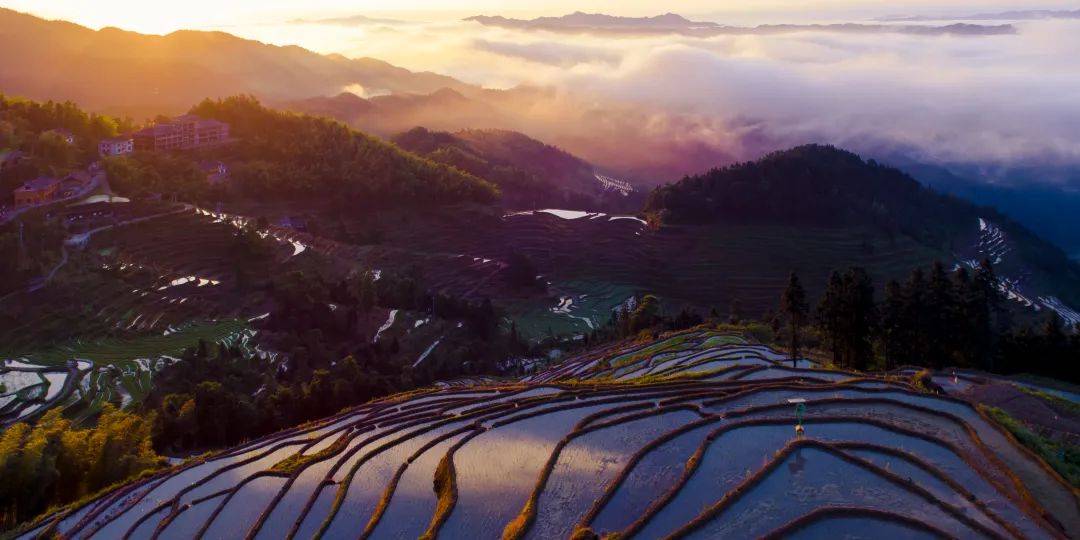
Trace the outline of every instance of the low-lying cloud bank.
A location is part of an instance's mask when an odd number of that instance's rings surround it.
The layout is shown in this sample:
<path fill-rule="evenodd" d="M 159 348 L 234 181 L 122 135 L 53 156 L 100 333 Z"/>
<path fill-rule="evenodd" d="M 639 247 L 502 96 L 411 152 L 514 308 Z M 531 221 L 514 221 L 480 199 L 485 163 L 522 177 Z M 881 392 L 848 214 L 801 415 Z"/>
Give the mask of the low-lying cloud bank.
<path fill-rule="evenodd" d="M 472 83 L 498 88 L 532 85 L 551 90 L 492 98 L 501 114 L 478 119 L 456 114 L 459 123 L 473 122 L 516 129 L 565 147 L 603 165 L 663 181 L 727 161 L 753 158 L 772 149 L 808 142 L 831 143 L 881 157 L 897 156 L 925 162 L 977 164 L 990 170 L 1013 166 L 1051 165 L 1061 170 L 1080 165 L 1080 40 L 1079 20 L 1049 18 L 1014 23 L 1015 32 L 1001 35 L 932 35 L 846 32 L 817 28 L 778 33 L 699 36 L 679 34 L 646 35 L 580 34 L 508 28 L 465 21 L 394 26 L 393 32 L 376 28 L 342 53 L 378 57 L 412 69 L 442 72 Z"/>

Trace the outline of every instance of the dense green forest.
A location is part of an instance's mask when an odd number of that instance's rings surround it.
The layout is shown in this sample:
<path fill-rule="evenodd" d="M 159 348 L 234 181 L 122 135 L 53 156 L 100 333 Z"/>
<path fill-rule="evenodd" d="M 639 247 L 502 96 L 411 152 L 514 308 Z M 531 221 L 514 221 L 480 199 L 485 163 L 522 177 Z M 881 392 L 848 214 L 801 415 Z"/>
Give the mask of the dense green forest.
<path fill-rule="evenodd" d="M 1036 374 L 1076 383 L 1080 381 L 1073 362 L 1080 356 L 1080 332 L 1067 328 L 1055 312 L 1047 310 L 1036 320 L 1014 316 L 1018 307 L 1010 305 L 998 286 L 998 279 L 990 262 L 985 260 L 972 272 L 963 266 L 950 272 L 939 262 L 927 269 L 915 267 L 905 281 L 889 281 L 880 294 L 875 290 L 873 278 L 863 269 L 856 267 L 832 273 L 816 308 L 811 312 L 806 303 L 790 302 L 789 298 L 806 296 L 796 276 L 790 282 L 777 311 L 767 321 L 789 349 L 814 348 L 825 352 L 834 366 L 860 370 L 890 370 L 907 364 L 938 369 L 953 367 L 978 369 L 1001 374 Z"/>
<path fill-rule="evenodd" d="M 492 202 L 498 195 L 498 189 L 488 182 L 452 167 L 413 155 L 379 139 L 354 131 L 339 123 L 327 119 L 278 111 L 264 107 L 254 97 L 235 96 L 219 100 L 206 100 L 191 109 L 191 114 L 230 123 L 230 133 L 237 141 L 221 149 L 231 167 L 235 186 L 247 197 L 265 200 L 295 198 L 345 199 L 354 204 L 443 204 L 467 202 Z"/>
<path fill-rule="evenodd" d="M 128 197 L 141 198 L 157 194 L 169 199 L 173 198 L 195 202 L 205 201 L 212 193 L 211 187 L 208 183 L 206 173 L 200 170 L 196 163 L 188 155 L 160 152 L 137 152 L 122 156 L 110 156 L 102 159 L 103 168 L 109 181 L 110 186 L 115 192 Z"/>

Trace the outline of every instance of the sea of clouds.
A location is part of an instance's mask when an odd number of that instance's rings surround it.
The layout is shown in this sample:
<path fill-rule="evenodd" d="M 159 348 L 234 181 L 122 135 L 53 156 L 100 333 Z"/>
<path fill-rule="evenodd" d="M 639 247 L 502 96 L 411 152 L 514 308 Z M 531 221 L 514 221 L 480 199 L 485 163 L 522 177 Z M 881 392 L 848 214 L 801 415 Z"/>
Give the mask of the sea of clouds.
<path fill-rule="evenodd" d="M 1071 167 L 1080 161 L 1080 19 L 1011 20 L 1017 31 L 1006 35 L 924 35 L 822 31 L 695 37 L 674 34 L 642 36 L 514 30 L 457 20 L 426 22 L 361 21 L 351 25 L 306 23 L 247 32 L 268 41 L 291 39 L 316 50 L 379 58 L 410 69 L 443 73 L 490 88 L 509 88 L 524 84 L 554 88 L 555 97 L 541 113 L 534 104 L 513 126 L 562 144 L 580 146 L 579 152 L 600 162 L 617 160 L 627 144 L 652 144 L 658 162 L 678 161 L 684 153 L 687 173 L 707 163 L 754 158 L 768 151 L 806 142 L 829 143 L 877 156 L 900 156 L 928 163 L 975 163 L 988 167 L 1045 165 Z M 627 134 L 631 120 L 639 127 Z"/>

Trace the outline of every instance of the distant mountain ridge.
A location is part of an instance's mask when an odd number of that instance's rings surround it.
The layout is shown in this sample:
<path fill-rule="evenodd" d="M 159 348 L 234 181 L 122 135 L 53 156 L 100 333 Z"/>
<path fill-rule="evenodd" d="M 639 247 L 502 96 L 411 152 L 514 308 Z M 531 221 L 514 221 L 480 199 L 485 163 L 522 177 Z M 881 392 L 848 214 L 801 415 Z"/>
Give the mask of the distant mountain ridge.
<path fill-rule="evenodd" d="M 508 18 L 501 16 L 473 16 L 464 20 L 479 22 L 486 25 L 529 28 L 578 28 L 591 29 L 603 27 L 610 28 L 628 28 L 633 29 L 640 28 L 669 29 L 715 27 L 720 26 L 713 22 L 696 22 L 674 13 L 670 13 L 649 17 L 627 17 L 577 11 L 567 15 L 556 17 L 549 16 L 526 20 Z"/>
<path fill-rule="evenodd" d="M 883 17 L 876 20 L 886 22 L 909 22 L 951 20 L 973 20 L 986 21 L 1011 20 L 1071 19 L 1080 19 L 1080 9 L 1076 10 L 1015 10 L 999 12 L 987 12 L 953 16 L 938 15 L 898 16 Z"/>
<path fill-rule="evenodd" d="M 559 17 L 541 17 L 527 20 L 507 18 L 502 16 L 475 16 L 464 19 L 488 26 L 524 30 L 537 30 L 576 33 L 613 33 L 646 35 L 671 33 L 701 37 L 724 35 L 763 35 L 809 31 L 820 31 L 850 33 L 893 33 L 923 35 L 994 35 L 1015 33 L 1016 29 L 1009 24 L 997 25 L 954 24 L 944 26 L 863 24 L 859 23 L 821 24 L 774 24 L 749 27 L 724 25 L 713 22 L 692 21 L 676 14 L 669 13 L 652 17 L 622 17 L 579 12 Z"/>
<path fill-rule="evenodd" d="M 253 93 L 270 102 L 336 94 L 346 87 L 358 85 L 372 91 L 429 93 L 444 88 L 466 91 L 477 89 L 451 77 L 426 72 L 416 73 L 373 58 L 351 59 L 341 55 L 323 55 L 295 46 L 274 46 L 224 33 L 183 30 L 164 35 L 148 35 L 108 27 L 97 31 L 65 21 L 51 21 L 0 7 L 0 50 L 4 51 L 4 65 L 0 73 L 0 88 L 6 93 L 39 99 L 72 100 L 89 109 L 145 116 L 179 112 L 203 98 Z"/>

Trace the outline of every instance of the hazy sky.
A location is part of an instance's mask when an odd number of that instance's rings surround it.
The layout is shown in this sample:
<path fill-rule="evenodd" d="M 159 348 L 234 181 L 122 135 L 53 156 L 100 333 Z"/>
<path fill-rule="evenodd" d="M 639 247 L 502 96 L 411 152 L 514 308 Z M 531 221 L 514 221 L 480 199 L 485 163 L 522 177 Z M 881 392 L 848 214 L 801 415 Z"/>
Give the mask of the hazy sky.
<path fill-rule="evenodd" d="M 113 26 L 145 32 L 166 32 L 181 28 L 276 22 L 287 18 L 336 14 L 389 14 L 405 18 L 457 17 L 480 13 L 525 16 L 562 14 L 576 10 L 638 16 L 670 12 L 742 21 L 757 17 L 770 21 L 787 20 L 793 22 L 806 18 L 857 17 L 918 13 L 953 13 L 1005 9 L 1062 8 L 1072 6 L 1070 2 L 1055 0 L 1032 3 L 1016 2 L 1010 3 L 979 0 L 910 0 L 906 2 L 875 0 L 723 0 L 617 0 L 547 0 L 541 3 L 533 0 L 397 0 L 391 3 L 381 0 L 233 0 L 185 0 L 180 2 L 151 0 L 1 0 L 0 5 L 50 18 L 62 18 L 92 27 Z"/>

